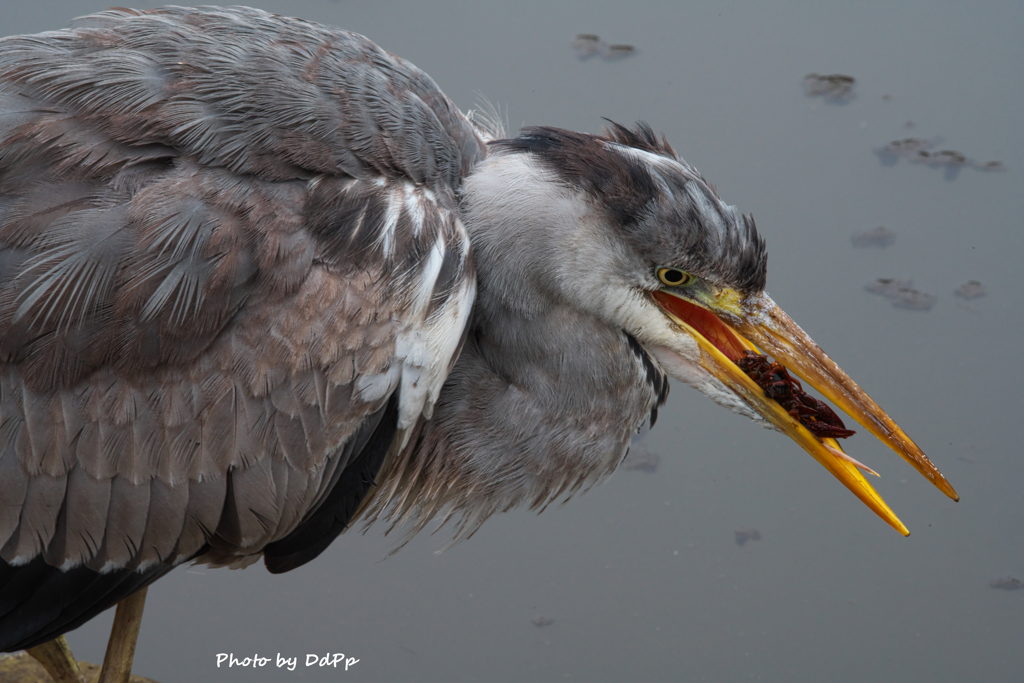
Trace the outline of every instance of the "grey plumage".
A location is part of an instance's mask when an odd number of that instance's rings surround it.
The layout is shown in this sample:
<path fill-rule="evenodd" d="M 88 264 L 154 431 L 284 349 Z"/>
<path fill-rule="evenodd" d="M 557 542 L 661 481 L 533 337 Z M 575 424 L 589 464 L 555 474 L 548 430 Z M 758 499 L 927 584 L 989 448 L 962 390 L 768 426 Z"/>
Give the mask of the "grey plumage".
<path fill-rule="evenodd" d="M 194 558 L 214 564 L 244 565 L 269 552 L 280 571 L 307 560 L 356 518 L 409 522 L 413 532 L 435 518 L 457 517 L 455 538 L 468 536 L 491 514 L 520 504 L 539 508 L 602 479 L 620 463 L 631 435 L 664 403 L 668 388 L 660 350 L 679 334 L 650 300 L 659 265 L 691 270 L 706 284 L 757 294 L 764 288 L 765 250 L 751 220 L 723 203 L 711 187 L 648 129 L 613 127 L 605 137 L 535 128 L 512 140 L 489 141 L 420 70 L 355 34 L 244 8 L 113 10 L 79 20 L 68 30 L 0 40 L 0 558 L 12 568 L 36 562 L 108 572 L 165 568 Z M 726 388 L 682 373 L 681 377 L 716 397 Z M 308 555 L 295 550 L 308 535 L 317 536 Z M 337 497 L 354 480 L 355 500 Z M 684 357 L 697 347 L 683 340 Z"/>
<path fill-rule="evenodd" d="M 5 39 L 0 45 L 0 429 L 5 504 L 0 511 L 0 558 L 18 565 L 45 551 L 50 564 L 119 567 L 182 560 L 210 544 L 212 562 L 236 562 L 292 530 L 322 496 L 323 475 L 346 464 L 331 460 L 365 415 L 378 409 L 401 380 L 395 366 L 444 376 L 461 333 L 448 323 L 471 305 L 472 265 L 453 194 L 483 150 L 482 141 L 426 75 L 357 35 L 247 9 L 193 11 L 173 8 L 149 13 L 115 10 L 78 21 L 72 30 Z M 447 355 L 418 358 L 396 348 L 408 335 L 452 335 Z M 410 419 L 433 399 L 422 395 L 404 407 Z M 234 508 L 225 509 L 229 480 Z"/>

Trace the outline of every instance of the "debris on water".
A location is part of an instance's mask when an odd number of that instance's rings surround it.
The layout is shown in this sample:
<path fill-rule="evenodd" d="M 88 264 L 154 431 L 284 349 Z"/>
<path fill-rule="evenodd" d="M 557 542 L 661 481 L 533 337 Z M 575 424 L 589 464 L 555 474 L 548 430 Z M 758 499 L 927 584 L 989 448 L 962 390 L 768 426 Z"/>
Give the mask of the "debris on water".
<path fill-rule="evenodd" d="M 966 299 L 971 299 L 981 297 L 987 294 L 986 290 L 980 282 L 976 280 L 970 280 L 958 287 L 955 293 L 956 295 Z"/>
<path fill-rule="evenodd" d="M 1006 170 L 1005 165 L 1000 161 L 989 161 L 980 164 L 976 164 L 975 167 L 979 170 L 989 172 L 995 171 L 996 172 L 1001 172 Z"/>
<path fill-rule="evenodd" d="M 577 34 L 571 44 L 580 59 L 584 60 L 596 55 L 608 60 L 617 60 L 631 55 L 636 52 L 635 46 L 626 44 L 608 44 L 595 34 Z"/>
<path fill-rule="evenodd" d="M 553 624 L 555 619 L 545 616 L 541 615 L 531 620 L 531 623 L 538 628 L 542 628 Z"/>
<path fill-rule="evenodd" d="M 1007 575 L 1007 576 L 996 578 L 989 583 L 990 587 L 1005 590 L 1016 590 L 1024 588 L 1024 582 L 1012 576 Z"/>
<path fill-rule="evenodd" d="M 927 150 L 933 147 L 940 142 L 939 138 L 928 139 L 924 138 L 912 138 L 914 137 L 892 141 L 875 151 L 887 165 L 891 165 L 895 163 L 898 158 L 915 158 L 922 152 L 927 154 Z"/>
<path fill-rule="evenodd" d="M 884 297 L 890 300 L 895 307 L 904 309 L 926 311 L 932 308 L 936 300 L 934 296 L 912 288 L 911 280 L 900 280 L 889 278 L 881 278 L 866 285 L 865 289 L 870 292 Z"/>
<path fill-rule="evenodd" d="M 906 139 L 891 141 L 884 149 L 899 154 L 919 154 L 939 143 L 942 139 L 938 138 L 928 139 L 920 138 L 904 138 Z"/>
<path fill-rule="evenodd" d="M 822 96 L 828 101 L 840 103 L 849 101 L 855 97 L 853 90 L 856 80 L 851 76 L 840 74 L 825 74 L 809 73 L 804 77 L 803 82 L 805 93 L 809 96 Z"/>
<path fill-rule="evenodd" d="M 599 36 L 592 34 L 577 34 L 572 42 L 572 47 L 577 53 L 578 57 L 585 59 L 593 55 L 598 53 L 601 43 Z"/>
<path fill-rule="evenodd" d="M 934 306 L 935 300 L 935 296 L 913 289 L 900 290 L 898 297 L 893 298 L 892 303 L 894 307 L 910 310 L 914 310 L 925 311 L 929 310 Z"/>
<path fill-rule="evenodd" d="M 923 164 L 933 168 L 945 169 L 947 179 L 955 178 L 960 169 L 967 167 L 986 172 L 1006 170 L 1004 164 L 999 161 L 976 162 L 963 153 L 955 150 L 947 149 L 935 151 L 930 151 L 942 141 L 937 137 L 932 139 L 920 138 L 907 138 L 893 141 L 875 150 L 884 166 L 892 166 L 902 157 L 913 163 Z M 911 127 L 913 123 L 908 121 L 906 126 Z"/>
<path fill-rule="evenodd" d="M 882 248 L 890 246 L 895 242 L 896 236 L 893 231 L 883 226 L 877 226 L 879 227 L 856 234 L 851 237 L 852 246 L 859 247 L 875 247 Z"/>
<path fill-rule="evenodd" d="M 634 53 L 636 49 L 633 45 L 622 44 L 607 45 L 606 57 L 611 58 L 619 58 L 628 56 Z"/>
<path fill-rule="evenodd" d="M 756 529 L 750 528 L 752 529 L 736 530 L 735 533 L 735 540 L 737 545 L 742 547 L 747 541 L 757 541 L 761 539 L 761 533 Z"/>
<path fill-rule="evenodd" d="M 856 433 L 852 430 L 846 429 L 845 425 L 835 412 L 824 402 L 809 395 L 803 390 L 800 382 L 792 378 L 784 366 L 755 351 L 744 351 L 744 356 L 736 361 L 736 365 L 764 391 L 765 396 L 774 400 L 813 434 L 821 438 L 847 438 Z"/>
<path fill-rule="evenodd" d="M 865 289 L 872 293 L 887 297 L 892 297 L 897 296 L 899 291 L 903 289 L 909 289 L 912 284 L 912 280 L 900 280 L 889 278 L 880 278 L 866 285 Z"/>
<path fill-rule="evenodd" d="M 945 180 L 953 180 L 958 176 L 961 169 L 969 165 L 965 156 L 958 152 L 951 150 L 946 150 L 934 153 L 925 150 L 921 150 L 909 158 L 909 162 L 923 164 L 933 168 L 943 169 Z"/>
<path fill-rule="evenodd" d="M 952 150 L 942 150 L 932 154 L 930 158 L 932 163 L 956 165 L 967 165 L 968 161 L 967 157 L 963 153 Z"/>

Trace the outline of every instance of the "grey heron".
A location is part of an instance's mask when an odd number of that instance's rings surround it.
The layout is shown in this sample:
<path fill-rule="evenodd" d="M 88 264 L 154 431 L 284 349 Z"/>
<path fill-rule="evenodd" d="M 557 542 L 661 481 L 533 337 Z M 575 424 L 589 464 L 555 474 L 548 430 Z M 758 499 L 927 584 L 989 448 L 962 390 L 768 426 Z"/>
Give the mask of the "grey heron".
<path fill-rule="evenodd" d="M 271 572 L 287 572 L 313 559 L 356 520 L 402 524 L 413 533 L 435 519 L 452 522 L 455 541 L 469 536 L 492 514 L 518 506 L 542 508 L 608 476 L 624 457 L 631 434 L 657 416 L 672 378 L 791 437 L 890 525 L 908 533 L 827 430 L 771 393 L 774 385 L 793 386 L 776 368 L 760 383 L 740 366 L 765 353 L 816 388 L 956 500 L 956 493 L 915 444 L 766 294 L 766 250 L 751 218 L 721 200 L 713 187 L 644 124 L 593 135 L 546 127 L 527 128 L 511 138 L 459 111 L 424 72 L 354 33 L 245 8 L 112 10 L 80 19 L 66 30 L 0 40 L 0 644 L 6 650 L 41 646 L 132 595 L 186 561 L 239 568 L 262 559 Z"/>

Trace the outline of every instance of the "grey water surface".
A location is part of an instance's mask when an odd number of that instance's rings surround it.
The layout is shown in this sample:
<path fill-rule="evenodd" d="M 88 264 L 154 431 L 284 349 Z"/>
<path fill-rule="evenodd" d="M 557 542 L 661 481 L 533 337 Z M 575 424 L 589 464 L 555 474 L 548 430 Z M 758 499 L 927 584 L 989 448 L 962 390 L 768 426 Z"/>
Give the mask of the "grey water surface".
<path fill-rule="evenodd" d="M 1022 304 L 1024 125 L 1024 4 L 1008 2 L 777 2 L 539 1 L 351 2 L 284 0 L 253 5 L 361 32 L 426 70 L 463 110 L 485 97 L 506 112 L 510 126 L 547 125 L 597 132 L 604 116 L 624 123 L 646 119 L 716 186 L 725 200 L 753 213 L 769 247 L 769 293 L 919 443 L 962 495 L 956 505 L 865 432 L 848 441 L 848 451 L 883 474 L 876 487 L 913 533 L 904 539 L 878 519 L 790 440 L 725 411 L 679 384 L 642 448 L 661 456 L 655 472 L 625 469 L 591 491 L 539 516 L 521 511 L 492 517 L 474 537 L 440 554 L 448 532 L 420 536 L 390 558 L 399 538 L 380 527 L 345 534 L 315 562 L 283 576 L 271 576 L 259 565 L 239 572 L 184 566 L 151 587 L 136 658 L 136 673 L 162 681 L 508 681 L 1024 681 L 1024 592 L 1004 577 L 1024 578 L 1024 461 L 1020 444 Z M 3 3 L 0 34 L 28 33 L 62 27 L 73 17 L 104 8 L 110 0 Z M 928 140 L 932 150 L 955 150 L 977 163 L 1002 161 L 1002 173 L 878 153 L 889 142 L 912 137 Z M 905 279 L 936 300 L 928 311 L 897 307 L 864 289 L 879 278 Z M 112 612 L 68 635 L 79 658 L 101 661 Z M 803 78 L 810 73 L 854 76 L 853 98 L 808 96 Z M 580 32 L 636 49 L 620 58 L 580 57 L 571 44 Z M 899 237 L 885 248 L 855 248 L 850 237 L 882 225 Z M 356 659 L 348 669 L 306 665 L 306 655 L 332 653 Z M 261 668 L 216 666 L 219 653 L 270 658 Z M 978 280 L 988 294 L 968 300 L 953 293 L 968 280 Z M 277 656 L 298 657 L 294 671 L 277 665 Z"/>

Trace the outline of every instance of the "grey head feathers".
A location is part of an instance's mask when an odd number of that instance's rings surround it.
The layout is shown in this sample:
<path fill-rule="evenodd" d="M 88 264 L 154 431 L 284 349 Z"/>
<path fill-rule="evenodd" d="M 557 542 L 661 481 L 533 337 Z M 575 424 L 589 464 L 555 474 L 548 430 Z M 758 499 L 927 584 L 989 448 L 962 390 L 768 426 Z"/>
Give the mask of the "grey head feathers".
<path fill-rule="evenodd" d="M 529 153 L 553 173 L 555 181 L 584 192 L 598 206 L 632 248 L 649 260 L 650 267 L 679 267 L 718 284 L 731 286 L 746 294 L 764 290 L 766 278 L 766 247 L 756 230 L 753 218 L 722 202 L 714 189 L 694 168 L 678 157 L 664 138 L 659 139 L 647 124 L 640 122 L 634 130 L 612 122 L 604 135 L 592 135 L 547 127 L 526 128 L 515 139 L 494 141 L 489 146 L 497 154 Z"/>

